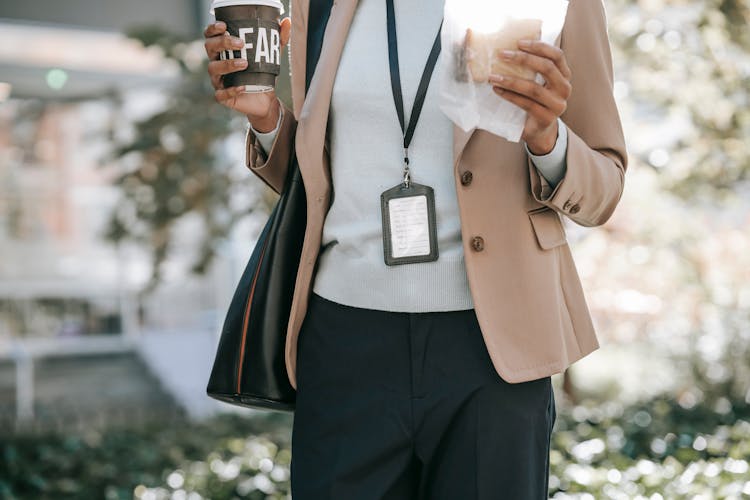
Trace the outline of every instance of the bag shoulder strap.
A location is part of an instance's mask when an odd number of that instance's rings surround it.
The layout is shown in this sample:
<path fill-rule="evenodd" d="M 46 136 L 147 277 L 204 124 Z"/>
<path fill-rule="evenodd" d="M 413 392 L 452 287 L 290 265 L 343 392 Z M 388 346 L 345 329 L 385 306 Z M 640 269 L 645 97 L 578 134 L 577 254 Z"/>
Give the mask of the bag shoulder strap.
<path fill-rule="evenodd" d="M 306 62 L 306 71 L 305 90 L 307 94 L 321 51 L 325 30 L 330 14 L 333 3 L 333 0 L 309 0 L 308 24 L 307 29 Z"/>

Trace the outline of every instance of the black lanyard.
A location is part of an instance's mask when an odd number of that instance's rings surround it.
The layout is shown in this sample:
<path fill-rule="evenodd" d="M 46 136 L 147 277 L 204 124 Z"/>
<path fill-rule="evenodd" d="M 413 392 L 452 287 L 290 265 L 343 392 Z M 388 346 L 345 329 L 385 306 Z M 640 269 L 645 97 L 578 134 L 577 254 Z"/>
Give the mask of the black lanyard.
<path fill-rule="evenodd" d="M 404 139 L 403 143 L 404 151 L 404 182 L 408 187 L 409 181 L 409 164 L 408 149 L 424 102 L 431 77 L 441 49 L 441 36 L 442 20 L 427 61 L 420 81 L 409 121 L 408 127 L 405 128 L 404 109 L 399 67 L 396 30 L 394 7 L 393 0 L 386 0 L 387 14 L 388 43 L 390 75 L 393 97 Z"/>

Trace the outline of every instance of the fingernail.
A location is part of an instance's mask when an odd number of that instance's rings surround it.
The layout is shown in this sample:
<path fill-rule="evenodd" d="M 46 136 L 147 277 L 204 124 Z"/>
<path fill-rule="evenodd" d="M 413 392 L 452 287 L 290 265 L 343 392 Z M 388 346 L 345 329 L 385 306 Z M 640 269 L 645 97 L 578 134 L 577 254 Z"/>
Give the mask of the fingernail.
<path fill-rule="evenodd" d="M 522 39 L 518 41 L 518 44 L 523 47 L 530 47 L 532 44 L 532 40 Z"/>
<path fill-rule="evenodd" d="M 242 40 L 238 38 L 233 38 L 232 41 L 232 45 L 236 47 L 242 47 L 244 44 Z"/>
<path fill-rule="evenodd" d="M 241 59 L 236 59 L 233 61 L 233 65 L 237 67 L 244 67 L 247 63 L 248 62 L 244 59 L 240 58 Z"/>
<path fill-rule="evenodd" d="M 504 58 L 512 58 L 515 54 L 515 52 L 511 50 L 502 50 L 501 52 L 501 56 Z"/>
<path fill-rule="evenodd" d="M 496 75 L 494 74 L 489 76 L 489 80 L 495 81 L 498 82 L 502 81 L 506 78 L 505 77 L 501 75 Z"/>

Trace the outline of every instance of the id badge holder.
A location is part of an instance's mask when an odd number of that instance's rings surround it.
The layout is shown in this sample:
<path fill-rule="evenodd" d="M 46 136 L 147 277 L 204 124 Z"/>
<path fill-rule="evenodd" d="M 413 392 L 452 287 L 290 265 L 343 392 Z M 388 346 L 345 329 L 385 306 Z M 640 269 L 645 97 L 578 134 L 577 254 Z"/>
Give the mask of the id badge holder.
<path fill-rule="evenodd" d="M 434 192 L 430 186 L 409 182 L 407 186 L 404 182 L 385 191 L 381 195 L 381 203 L 384 255 L 385 264 L 391 266 L 405 264 L 434 261 L 438 259 L 437 237 Z"/>

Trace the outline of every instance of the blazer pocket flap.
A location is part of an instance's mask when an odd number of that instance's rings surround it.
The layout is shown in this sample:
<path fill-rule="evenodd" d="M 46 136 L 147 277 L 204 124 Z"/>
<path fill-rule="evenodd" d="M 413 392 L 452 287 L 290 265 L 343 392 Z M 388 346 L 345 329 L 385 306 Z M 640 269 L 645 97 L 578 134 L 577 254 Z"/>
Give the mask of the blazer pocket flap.
<path fill-rule="evenodd" d="M 559 216 L 554 209 L 545 206 L 527 212 L 531 222 L 539 246 L 543 249 L 549 249 L 564 244 L 567 240 L 565 231 Z"/>

